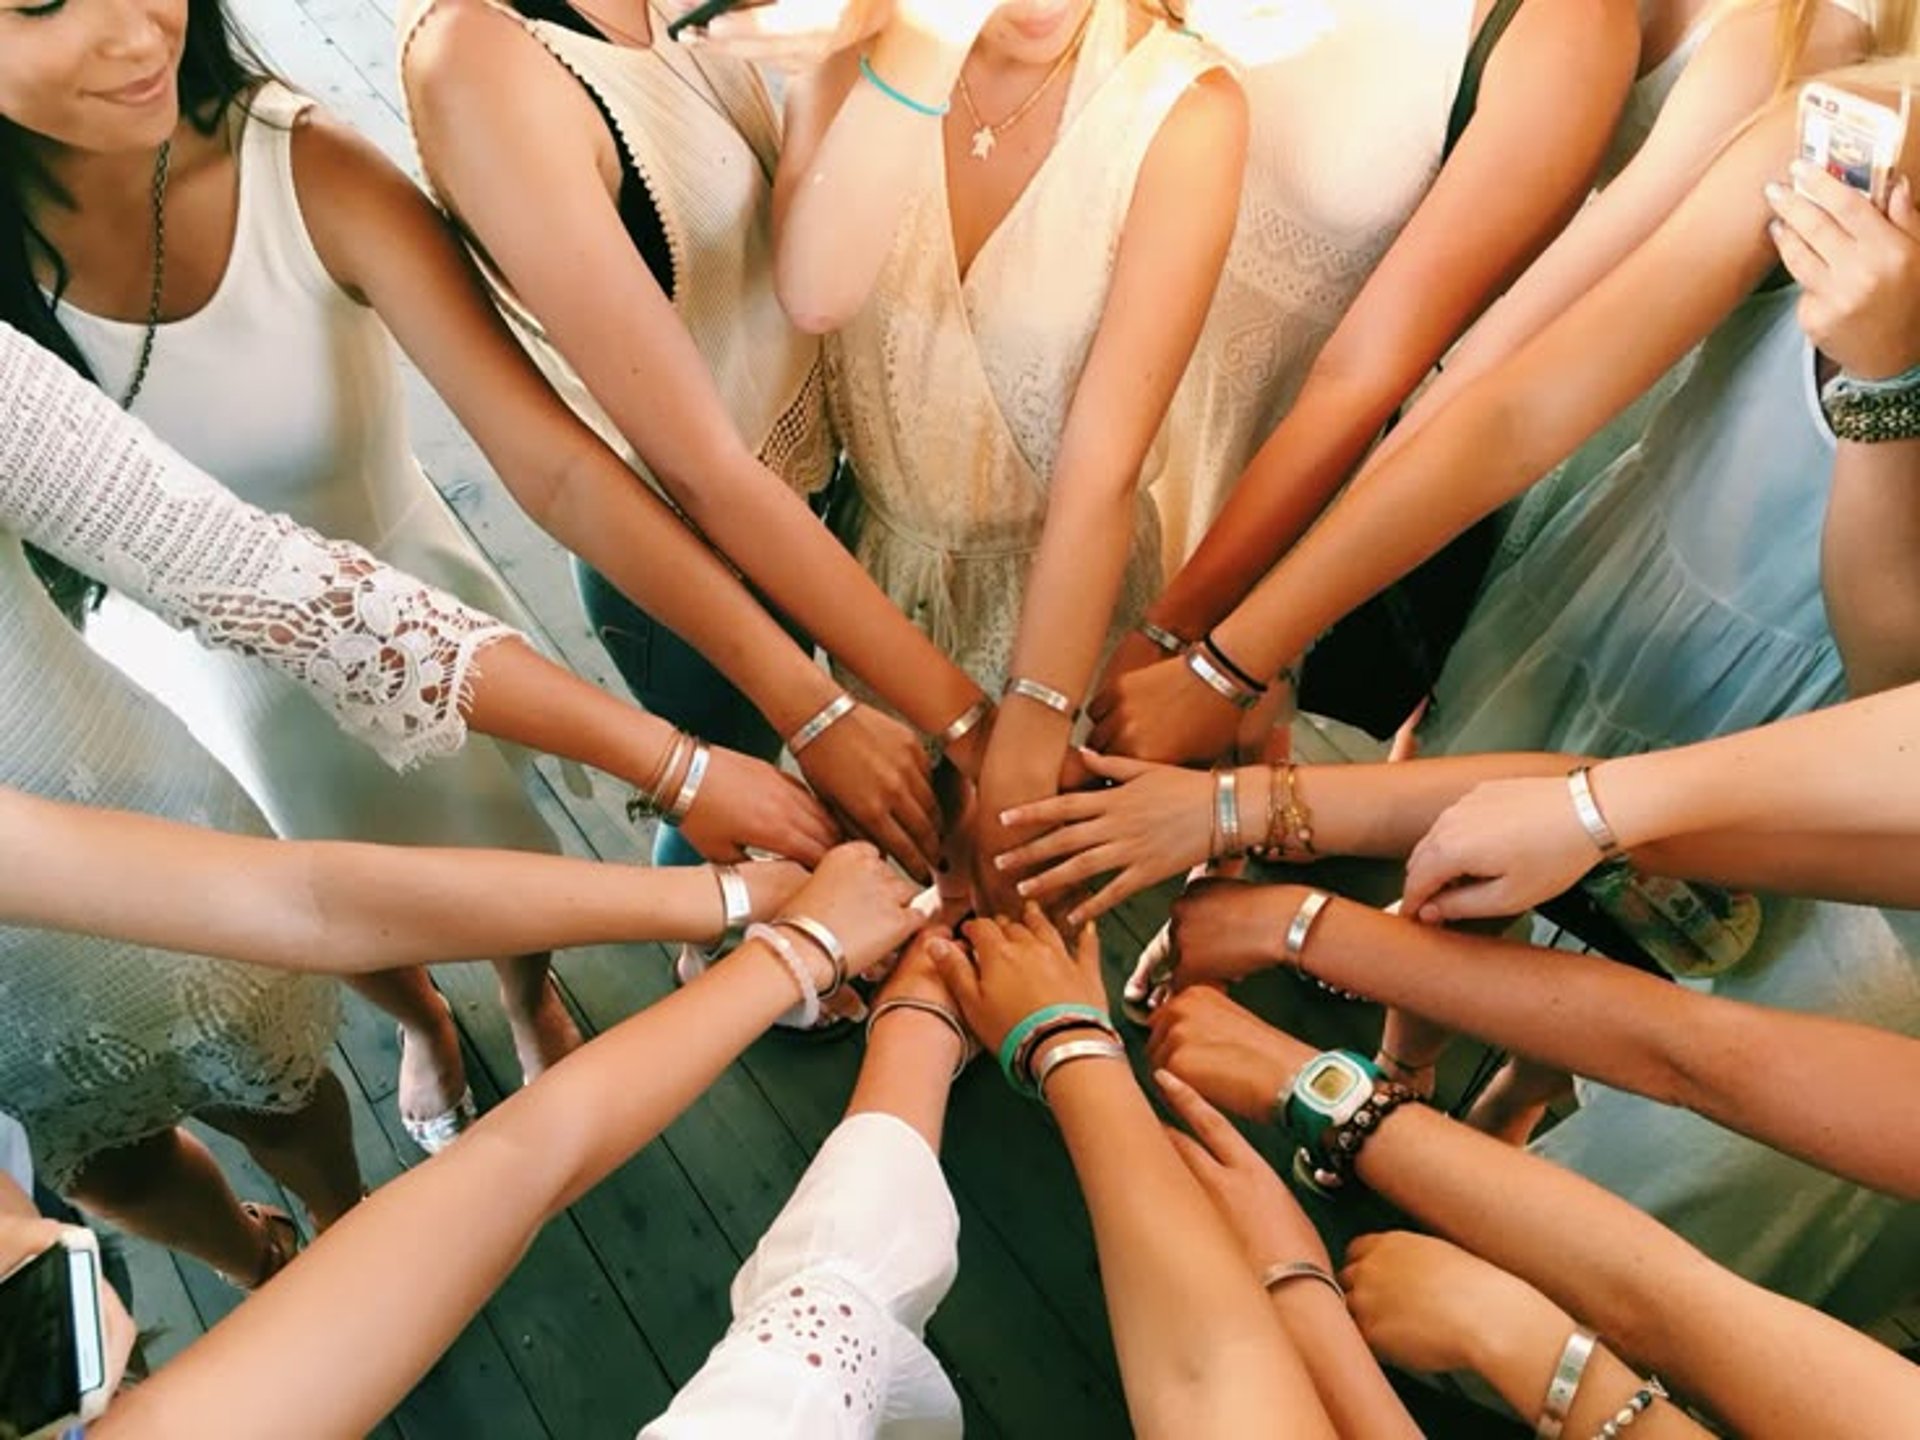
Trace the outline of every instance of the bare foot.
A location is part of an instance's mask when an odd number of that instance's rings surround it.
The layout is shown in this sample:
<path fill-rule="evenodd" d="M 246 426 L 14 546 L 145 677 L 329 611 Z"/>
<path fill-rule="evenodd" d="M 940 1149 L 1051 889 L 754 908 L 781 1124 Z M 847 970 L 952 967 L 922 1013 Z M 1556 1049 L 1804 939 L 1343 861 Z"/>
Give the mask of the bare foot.
<path fill-rule="evenodd" d="M 583 1044 L 584 1039 L 550 978 L 543 987 L 531 1014 L 516 1013 L 514 1006 L 507 1006 L 507 1014 L 524 1082 L 529 1084 Z"/>
<path fill-rule="evenodd" d="M 404 1120 L 427 1121 L 453 1111 L 466 1091 L 467 1083 L 457 1030 L 450 1010 L 438 1007 L 439 1012 L 431 1026 L 425 1030 L 405 1025 L 400 1026 L 401 1050 L 398 1084 L 398 1106 Z"/>

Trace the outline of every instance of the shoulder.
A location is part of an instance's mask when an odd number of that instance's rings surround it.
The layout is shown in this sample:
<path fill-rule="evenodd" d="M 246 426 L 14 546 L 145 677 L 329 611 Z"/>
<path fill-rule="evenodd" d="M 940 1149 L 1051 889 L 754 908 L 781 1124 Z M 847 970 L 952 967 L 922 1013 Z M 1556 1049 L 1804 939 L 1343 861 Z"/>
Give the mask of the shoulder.
<path fill-rule="evenodd" d="M 1638 0 L 1525 0 L 1488 58 L 1486 72 L 1490 86 L 1503 77 L 1537 70 L 1542 64 L 1552 65 L 1559 79 L 1566 78 L 1562 66 L 1583 64 L 1637 67 L 1641 34 Z M 1630 81 L 1632 67 L 1625 72 Z"/>
<path fill-rule="evenodd" d="M 501 106 L 500 96 L 511 92 L 519 103 L 573 89 L 554 56 L 519 17 L 486 0 L 438 0 L 404 40 L 400 64 L 410 103 L 419 110 L 464 121 L 499 113 L 517 113 L 522 105 Z"/>
<path fill-rule="evenodd" d="M 305 107 L 291 122 L 291 150 L 296 183 L 304 203 L 311 197 L 329 203 L 351 199 L 371 191 L 413 191 L 413 183 L 383 151 L 356 129 L 315 103 Z"/>
<path fill-rule="evenodd" d="M 1221 146 L 1229 153 L 1244 154 L 1249 124 L 1249 107 L 1243 87 L 1228 68 L 1220 64 L 1202 72 L 1191 83 L 1169 111 L 1154 144 L 1154 153 L 1169 149 L 1190 156 Z"/>

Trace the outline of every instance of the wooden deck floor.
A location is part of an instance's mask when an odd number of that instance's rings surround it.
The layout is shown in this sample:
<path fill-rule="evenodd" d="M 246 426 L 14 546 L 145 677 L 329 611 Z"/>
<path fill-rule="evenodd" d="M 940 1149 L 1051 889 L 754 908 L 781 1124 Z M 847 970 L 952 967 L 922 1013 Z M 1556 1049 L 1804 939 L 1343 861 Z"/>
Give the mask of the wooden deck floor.
<path fill-rule="evenodd" d="M 540 1236 L 524 1263 L 378 1435 L 416 1440 L 600 1440 L 632 1435 L 695 1370 L 726 1325 L 728 1283 L 840 1114 L 858 1058 L 858 1045 L 810 1046 L 774 1037 L 758 1045 L 670 1130 Z M 1117 1437 L 1128 1433 L 1087 1225 L 1064 1153 L 1041 1111 L 1018 1100 L 983 1066 L 957 1085 L 945 1159 L 962 1214 L 961 1279 L 932 1326 L 932 1341 L 960 1387 L 973 1437 Z M 395 88 L 390 0 L 231 0 L 233 9 L 279 71 L 415 168 Z M 417 449 L 449 501 L 498 562 L 555 651 L 580 671 L 618 690 L 618 681 L 579 618 L 561 552 L 520 515 L 440 403 L 412 376 Z M 392 1099 L 397 1058 L 392 1028 L 356 1001 L 335 1058 L 352 1098 L 357 1149 L 369 1184 L 378 1185 L 421 1158 L 401 1133 Z M 158 1330 L 149 1357 L 159 1364 L 230 1309 L 238 1298 L 201 1266 L 138 1243 L 129 1247 L 141 1325 Z M 573 951 L 558 962 L 560 985 L 587 1032 L 602 1030 L 661 996 L 669 985 L 666 955 L 656 946 Z M 545 767 L 541 806 L 571 851 L 624 863 L 642 858 L 641 840 L 625 823 L 617 796 Z M 485 969 L 466 965 L 437 972 L 455 1008 L 482 1106 L 518 1080 L 511 1046 Z M 1111 970 L 1118 970 L 1163 917 L 1166 895 L 1144 898 L 1103 928 Z M 1283 1003 L 1316 1011 L 1302 1028 L 1331 1042 L 1359 1023 L 1290 986 Z M 249 1198 L 284 1199 L 234 1145 L 212 1140 Z M 449 1243 L 457 1244 L 458 1216 L 448 1216 Z M 1457 1433 L 1492 1434 L 1484 1421 Z"/>

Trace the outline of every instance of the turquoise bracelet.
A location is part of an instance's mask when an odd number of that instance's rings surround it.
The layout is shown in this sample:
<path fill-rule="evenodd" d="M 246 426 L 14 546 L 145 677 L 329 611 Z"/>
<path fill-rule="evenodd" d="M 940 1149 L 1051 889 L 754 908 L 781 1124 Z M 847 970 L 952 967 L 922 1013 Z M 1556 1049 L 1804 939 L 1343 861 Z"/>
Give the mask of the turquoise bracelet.
<path fill-rule="evenodd" d="M 916 114 L 930 118 L 943 118 L 950 112 L 951 104 L 930 105 L 911 96 L 891 85 L 876 72 L 867 55 L 862 54 L 859 60 L 859 72 L 865 80 L 886 97 Z"/>
<path fill-rule="evenodd" d="M 1009 1084 L 1021 1094 L 1032 1094 L 1031 1087 L 1016 1072 L 1015 1061 L 1026 1042 L 1040 1027 L 1058 1019 L 1073 1018 L 1110 1029 L 1112 1022 L 1104 1010 L 1085 1003 L 1063 1003 L 1046 1006 L 1027 1015 L 1008 1032 L 998 1049 L 998 1062 Z"/>

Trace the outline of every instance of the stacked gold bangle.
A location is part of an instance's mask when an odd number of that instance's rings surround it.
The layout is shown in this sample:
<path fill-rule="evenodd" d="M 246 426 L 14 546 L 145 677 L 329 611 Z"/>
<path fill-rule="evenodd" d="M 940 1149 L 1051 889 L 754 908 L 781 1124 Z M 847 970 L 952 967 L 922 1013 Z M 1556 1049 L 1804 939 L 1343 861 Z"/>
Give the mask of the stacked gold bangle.
<path fill-rule="evenodd" d="M 1267 827 L 1264 839 L 1252 852 L 1259 858 L 1271 862 L 1310 860 L 1316 858 L 1312 813 L 1299 796 L 1297 780 L 1299 767 L 1289 762 L 1273 766 L 1270 777 Z"/>

